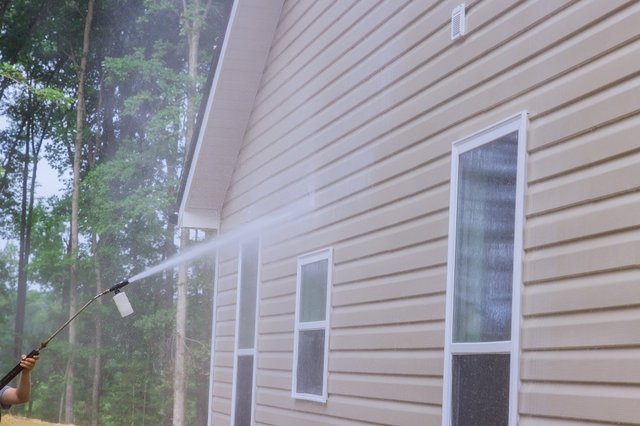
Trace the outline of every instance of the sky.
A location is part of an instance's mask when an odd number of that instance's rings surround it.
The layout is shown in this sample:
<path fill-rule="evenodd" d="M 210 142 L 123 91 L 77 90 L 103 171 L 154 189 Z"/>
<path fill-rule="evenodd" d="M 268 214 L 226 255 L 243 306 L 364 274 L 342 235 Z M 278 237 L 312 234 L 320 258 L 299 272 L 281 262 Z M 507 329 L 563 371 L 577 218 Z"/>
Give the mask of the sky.
<path fill-rule="evenodd" d="M 51 168 L 45 159 L 41 159 L 38 164 L 37 186 L 36 191 L 36 198 L 45 198 L 59 193 L 62 189 L 62 179 L 58 177 L 57 172 Z"/>

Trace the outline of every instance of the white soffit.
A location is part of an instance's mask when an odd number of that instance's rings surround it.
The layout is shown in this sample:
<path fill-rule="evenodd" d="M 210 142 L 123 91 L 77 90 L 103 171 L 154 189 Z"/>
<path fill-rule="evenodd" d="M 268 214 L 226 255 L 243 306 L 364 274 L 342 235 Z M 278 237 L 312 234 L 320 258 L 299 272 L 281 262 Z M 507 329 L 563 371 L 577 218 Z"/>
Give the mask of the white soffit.
<path fill-rule="evenodd" d="M 185 227 L 218 229 L 221 210 L 231 179 L 269 53 L 282 8 L 283 0 L 236 0 L 233 5 L 225 37 L 212 84 L 190 167 L 179 213 L 179 225 Z"/>

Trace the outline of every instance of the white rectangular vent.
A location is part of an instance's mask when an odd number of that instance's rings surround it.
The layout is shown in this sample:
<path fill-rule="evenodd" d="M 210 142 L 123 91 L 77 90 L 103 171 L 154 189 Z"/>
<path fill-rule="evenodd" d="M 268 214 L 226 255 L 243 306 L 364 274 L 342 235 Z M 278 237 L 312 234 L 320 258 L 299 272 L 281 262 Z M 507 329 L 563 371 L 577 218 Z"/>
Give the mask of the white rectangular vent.
<path fill-rule="evenodd" d="M 451 39 L 455 40 L 465 35 L 465 4 L 461 4 L 452 9 L 451 22 Z"/>

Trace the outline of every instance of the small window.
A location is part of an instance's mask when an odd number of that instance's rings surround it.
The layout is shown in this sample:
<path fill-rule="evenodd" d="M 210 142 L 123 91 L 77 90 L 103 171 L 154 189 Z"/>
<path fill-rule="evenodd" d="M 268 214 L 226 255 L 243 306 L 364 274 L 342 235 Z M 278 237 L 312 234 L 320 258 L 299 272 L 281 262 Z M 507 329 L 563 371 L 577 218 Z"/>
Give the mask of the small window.
<path fill-rule="evenodd" d="M 325 402 L 327 397 L 328 350 L 331 277 L 332 269 L 332 253 L 331 249 L 321 251 L 298 257 L 295 328 L 292 394 L 294 398 Z"/>
<path fill-rule="evenodd" d="M 522 113 L 484 131 L 455 143 L 452 150 L 452 163 L 446 319 L 443 409 L 443 426 L 515 426 L 517 419 L 520 299 L 525 176 L 526 132 L 526 114 Z"/>
<path fill-rule="evenodd" d="M 238 289 L 236 312 L 236 334 L 234 368 L 233 409 L 232 417 L 234 426 L 248 426 L 252 424 L 254 393 L 254 388 L 256 345 L 256 331 L 259 285 L 259 243 L 257 239 L 242 244 L 239 262 Z"/>

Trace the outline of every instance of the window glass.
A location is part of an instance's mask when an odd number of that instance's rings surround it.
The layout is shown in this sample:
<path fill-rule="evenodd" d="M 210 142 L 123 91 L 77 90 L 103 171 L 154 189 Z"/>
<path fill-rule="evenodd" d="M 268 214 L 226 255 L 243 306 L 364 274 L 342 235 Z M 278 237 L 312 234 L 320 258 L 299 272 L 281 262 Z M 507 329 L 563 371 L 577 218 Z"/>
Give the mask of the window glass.
<path fill-rule="evenodd" d="M 509 400 L 510 354 L 474 354 L 472 355 L 453 355 L 453 373 L 452 382 L 453 390 L 452 413 L 452 426 L 508 426 Z"/>
<path fill-rule="evenodd" d="M 255 344 L 256 307 L 258 258 L 258 241 L 243 245 L 240 276 L 239 303 L 238 349 L 247 349 L 254 348 Z"/>
<path fill-rule="evenodd" d="M 236 393 L 235 406 L 235 417 L 234 426 L 249 426 L 251 422 L 251 412 L 253 381 L 253 355 L 239 355 L 237 361 Z"/>
<path fill-rule="evenodd" d="M 323 321 L 326 317 L 327 277 L 328 269 L 328 263 L 327 258 L 316 262 L 306 264 L 301 266 L 301 284 L 300 307 L 300 322 Z"/>
<path fill-rule="evenodd" d="M 510 340 L 511 330 L 511 305 L 512 295 L 514 226 L 518 146 L 517 133 L 515 132 L 459 155 L 455 256 L 453 325 L 453 342 L 485 342 Z"/>
<path fill-rule="evenodd" d="M 297 387 L 296 392 L 317 395 L 322 395 L 323 391 L 324 357 L 325 329 L 318 330 L 305 330 L 299 332 L 299 338 L 297 370 Z"/>

